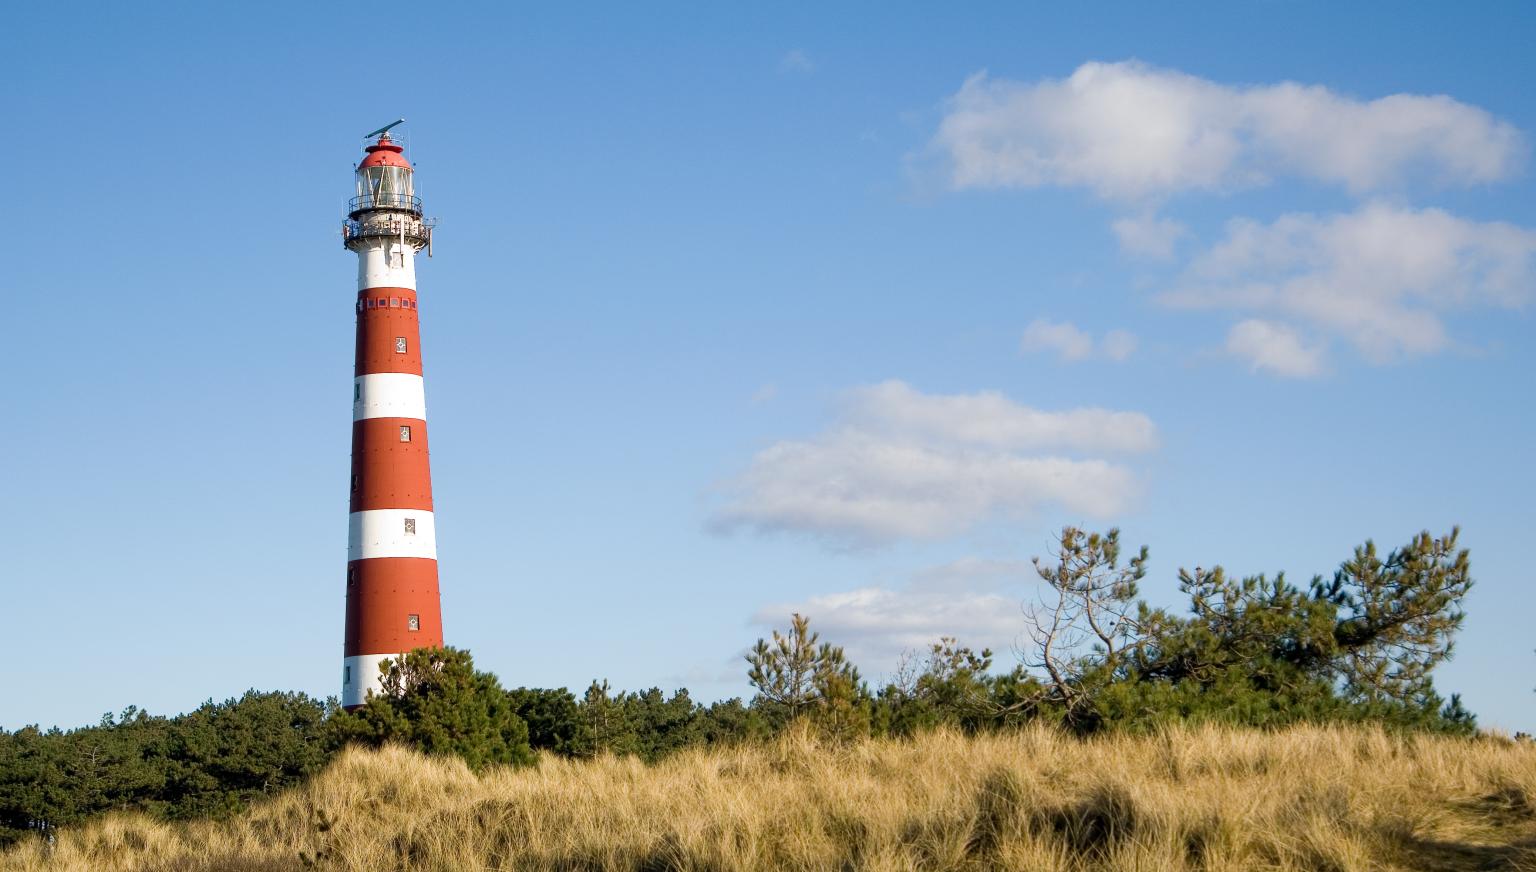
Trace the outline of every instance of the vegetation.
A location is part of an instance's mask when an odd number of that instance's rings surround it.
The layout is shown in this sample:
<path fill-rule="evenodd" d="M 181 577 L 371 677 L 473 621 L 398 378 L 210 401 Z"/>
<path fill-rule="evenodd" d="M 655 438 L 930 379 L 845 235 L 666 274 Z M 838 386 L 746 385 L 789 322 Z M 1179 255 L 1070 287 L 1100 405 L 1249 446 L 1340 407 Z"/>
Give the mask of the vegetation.
<path fill-rule="evenodd" d="M 253 800 L 291 786 L 323 768 L 333 756 L 323 737 L 326 706 L 301 694 L 252 692 L 237 700 L 206 704 L 183 716 L 167 719 L 129 708 L 118 719 L 106 714 L 98 725 L 66 732 L 28 727 L 10 734 L 0 730 L 0 841 L 13 841 L 31 832 L 51 839 L 59 828 L 109 810 L 138 809 L 171 819 L 229 815 Z"/>
<path fill-rule="evenodd" d="M 456 755 L 474 770 L 492 764 L 519 765 L 533 762 L 527 725 L 517 712 L 516 700 L 505 692 L 494 675 L 474 669 L 469 652 L 452 649 L 418 649 L 381 663 L 382 693 L 370 695 L 365 705 L 353 712 L 339 711 L 330 718 L 330 738 L 335 746 L 355 743 L 376 747 L 389 743 L 409 745 L 426 753 Z"/>
<path fill-rule="evenodd" d="M 1468 552 L 1457 548 L 1458 530 L 1438 539 L 1425 532 L 1383 559 L 1369 541 L 1328 580 L 1317 576 L 1305 591 L 1280 577 L 1230 578 L 1223 569 L 1179 571 L 1180 589 L 1191 599 L 1188 617 L 1180 617 L 1135 599 L 1147 556 L 1146 548 L 1124 568 L 1119 565 L 1118 530 L 1101 536 L 1069 528 L 1062 533 L 1055 565 L 1035 564 L 1051 595 L 1030 621 L 1045 684 L 1032 698 L 1057 710 L 1068 723 L 1082 730 L 1112 725 L 1145 726 L 1175 717 L 1259 725 L 1335 719 L 1384 721 L 1401 725 L 1468 732 L 1474 723 L 1456 699 L 1447 705 L 1433 690 L 1429 673 L 1451 654 L 1454 634 L 1464 619 L 1459 604 L 1472 585 Z"/>
<path fill-rule="evenodd" d="M 490 767 L 478 774 L 453 757 L 428 757 L 400 747 L 348 750 L 323 774 L 232 819 L 165 824 L 145 814 L 115 815 L 60 833 L 52 846 L 32 839 L 3 859 L 16 872 L 270 872 L 304 868 L 356 872 L 552 869 L 678 870 L 1127 870 L 1169 872 L 1176 870 L 1455 870 L 1536 868 L 1536 852 L 1526 847 L 1536 827 L 1536 756 L 1529 744 L 1354 726 L 1294 727 L 1273 731 L 1206 726 L 1082 737 L 1037 723 L 1018 730 L 974 735 L 940 729 L 913 739 L 817 740 L 809 730 L 790 730 L 771 741 L 683 751 L 652 765 L 610 754 L 578 761 L 545 754 L 534 768 Z"/>
<path fill-rule="evenodd" d="M 809 630 L 809 619 L 797 613 L 792 616 L 789 633 L 782 636 L 774 630 L 772 646 L 760 638 L 747 657 L 749 682 L 758 689 L 757 705 L 776 724 L 792 722 L 809 715 L 824 733 L 840 738 L 846 738 L 866 733 L 870 725 L 867 702 L 868 694 L 856 667 L 847 661 L 842 648 L 826 643 L 818 645 L 819 635 Z"/>
<path fill-rule="evenodd" d="M 1434 690 L 1431 672 L 1450 655 L 1471 581 L 1469 556 L 1456 536 L 1420 535 L 1384 556 L 1368 541 L 1332 575 L 1300 588 L 1282 577 L 1231 577 L 1221 567 L 1179 572 L 1188 611 L 1176 614 L 1138 599 L 1148 551 L 1123 561 L 1118 532 L 1093 533 L 1067 528 L 1050 559 L 1035 561 L 1043 593 L 1020 627 L 1030 644 L 1021 663 L 1006 672 L 994 668 L 993 654 L 944 638 L 872 689 L 840 647 L 822 641 L 802 614 L 755 645 L 745 659 L 755 697 L 700 705 L 685 690 L 622 692 L 595 680 L 579 699 L 565 689 L 503 688 L 494 675 L 476 670 L 466 650 L 419 650 L 383 663 L 382 691 L 353 713 L 299 694 L 255 693 L 170 719 L 131 710 L 83 730 L 0 732 L 0 843 L 21 842 L 19 857 L 66 856 L 70 828 L 104 812 L 139 812 L 133 825 L 172 838 L 232 838 L 255 817 L 296 800 L 286 797 L 232 821 L 253 802 L 297 786 L 330 763 L 332 782 L 382 759 L 402 762 L 465 795 L 500 802 L 500 793 L 564 795 L 622 779 L 641 797 L 680 773 L 717 772 L 703 782 L 741 795 L 716 797 L 724 810 L 757 790 L 719 774 L 726 765 L 767 778 L 762 790 L 790 792 L 785 773 L 799 773 L 807 796 L 823 796 L 825 807 L 752 812 L 747 844 L 722 820 L 696 819 L 683 831 L 647 821 L 671 806 L 644 809 L 619 796 L 640 833 L 619 837 L 621 854 L 587 855 L 578 835 L 537 848 L 534 834 L 517 835 L 518 860 L 563 857 L 559 863 L 634 866 L 663 831 L 687 866 L 745 868 L 760 860 L 805 862 L 852 850 L 885 866 L 986 865 L 1003 846 L 1043 868 L 1108 868 L 1141 857 L 1145 868 L 1195 868 L 1217 855 L 1302 869 L 1304 852 L 1247 837 L 1192 835 L 1199 815 L 1149 805 L 1156 794 L 1208 814 L 1182 775 L 1152 775 L 1139 787 L 1111 786 L 1109 763 L 1091 784 L 1052 762 L 1064 792 L 1016 780 L 1044 773 L 1005 762 L 1004 750 L 1082 755 L 1095 748 L 1143 761 L 1169 742 L 1237 743 L 1231 754 L 1255 753 L 1265 730 L 1312 750 L 1324 735 L 1358 748 L 1446 756 L 1455 748 L 1518 760 L 1521 749 L 1474 741 L 1475 720 L 1454 695 L 1446 702 Z M 1042 813 L 1109 797 L 1135 840 L 1096 834 L 1086 855 L 1067 824 L 1042 828 Z M 965 770 L 933 787 L 958 793 L 934 807 L 894 770 L 887 779 L 870 761 L 904 759 L 926 767 L 943 751 Z M 837 804 L 825 770 L 869 786 L 886 779 L 898 798 L 889 810 L 854 813 Z M 1285 838 L 1310 838 L 1311 818 L 1251 803 L 1202 826 L 1295 825 Z M 1391 840 L 1345 828 L 1378 825 L 1353 805 L 1328 834 L 1379 860 Z M 375 856 L 377 846 L 334 844 L 293 831 L 285 844 L 309 858 Z M 1012 824 L 976 836 L 977 790 L 1001 792 Z M 168 830 L 147 820 L 212 819 L 194 826 Z M 1198 855 L 1173 851 L 1178 838 L 1199 840 Z M 1470 783 L 1458 769 L 1440 803 Z M 1426 825 L 1398 831 L 1396 851 Z M 463 833 L 465 840 L 505 838 L 488 830 Z M 85 831 L 105 839 L 121 821 Z M 404 754 L 402 746 L 435 758 L 432 764 Z M 228 856 L 255 857 L 241 843 Z M 288 812 L 286 827 L 308 827 Z M 536 826 L 528 810 L 516 826 Z M 408 789 L 389 781 L 389 796 Z"/>

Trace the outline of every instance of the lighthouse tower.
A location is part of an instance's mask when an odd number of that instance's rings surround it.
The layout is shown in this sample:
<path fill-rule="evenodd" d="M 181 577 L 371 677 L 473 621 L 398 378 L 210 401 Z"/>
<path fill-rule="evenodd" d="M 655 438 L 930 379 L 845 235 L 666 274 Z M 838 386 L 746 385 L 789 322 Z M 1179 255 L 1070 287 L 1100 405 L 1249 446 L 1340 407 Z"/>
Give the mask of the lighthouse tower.
<path fill-rule="evenodd" d="M 414 194 L 413 169 L 385 128 L 368 136 L 373 140 L 356 170 L 356 187 L 343 228 L 344 245 L 358 256 L 355 363 L 342 705 L 351 708 L 362 705 L 369 691 L 380 688 L 379 662 L 416 648 L 441 646 L 443 642 L 415 272 L 415 254 L 431 244 L 432 223 L 423 218 L 420 199 Z"/>

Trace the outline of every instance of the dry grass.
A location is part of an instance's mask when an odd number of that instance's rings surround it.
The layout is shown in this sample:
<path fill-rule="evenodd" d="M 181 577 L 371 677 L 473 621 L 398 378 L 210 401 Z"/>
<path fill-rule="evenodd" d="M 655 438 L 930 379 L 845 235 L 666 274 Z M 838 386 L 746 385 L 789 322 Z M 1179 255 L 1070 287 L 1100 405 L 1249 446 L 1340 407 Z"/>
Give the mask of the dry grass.
<path fill-rule="evenodd" d="M 454 761 L 430 759 L 400 749 L 347 752 L 322 776 L 228 821 L 170 825 L 136 815 L 114 816 L 62 834 L 50 851 L 37 842 L 0 857 L 0 867 L 17 872 L 330 869 L 339 870 L 655 870 L 840 869 L 1197 870 L 1536 869 L 1536 747 L 1507 740 L 1393 736 L 1373 729 L 1303 728 L 1277 733 L 1212 729 L 1173 729 L 1160 735 L 1077 740 L 1043 728 L 975 739 L 942 732 L 911 741 L 873 741 L 837 749 L 795 735 L 766 746 L 685 753 L 650 768 L 626 758 L 576 762 L 545 758 L 536 769 L 493 771 L 478 777 Z"/>

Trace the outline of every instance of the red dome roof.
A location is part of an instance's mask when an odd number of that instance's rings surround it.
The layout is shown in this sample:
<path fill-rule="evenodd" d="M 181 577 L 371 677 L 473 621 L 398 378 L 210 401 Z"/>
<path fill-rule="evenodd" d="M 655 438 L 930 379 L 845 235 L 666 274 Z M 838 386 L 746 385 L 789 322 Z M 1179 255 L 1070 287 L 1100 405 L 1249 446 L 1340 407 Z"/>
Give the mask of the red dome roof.
<path fill-rule="evenodd" d="M 368 154 L 359 165 L 359 169 L 377 166 L 395 166 L 411 169 L 410 163 L 401 156 L 403 149 L 392 141 L 387 133 L 381 135 L 376 143 L 365 148 Z"/>

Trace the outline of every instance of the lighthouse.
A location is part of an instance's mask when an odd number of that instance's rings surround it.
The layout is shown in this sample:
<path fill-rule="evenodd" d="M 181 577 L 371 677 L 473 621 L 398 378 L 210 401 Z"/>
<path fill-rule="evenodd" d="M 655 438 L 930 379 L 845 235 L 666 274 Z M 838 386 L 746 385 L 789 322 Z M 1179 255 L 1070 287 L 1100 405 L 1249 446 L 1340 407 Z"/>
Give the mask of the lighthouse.
<path fill-rule="evenodd" d="M 416 254 L 431 244 L 432 222 L 423 218 L 420 198 L 415 195 L 413 168 L 388 132 L 398 121 L 367 136 L 366 157 L 356 166 L 356 186 L 343 227 L 344 246 L 357 255 L 356 343 L 351 454 L 342 705 L 354 709 L 380 688 L 379 662 L 417 648 L 442 646 L 443 642 L 415 267 Z"/>

